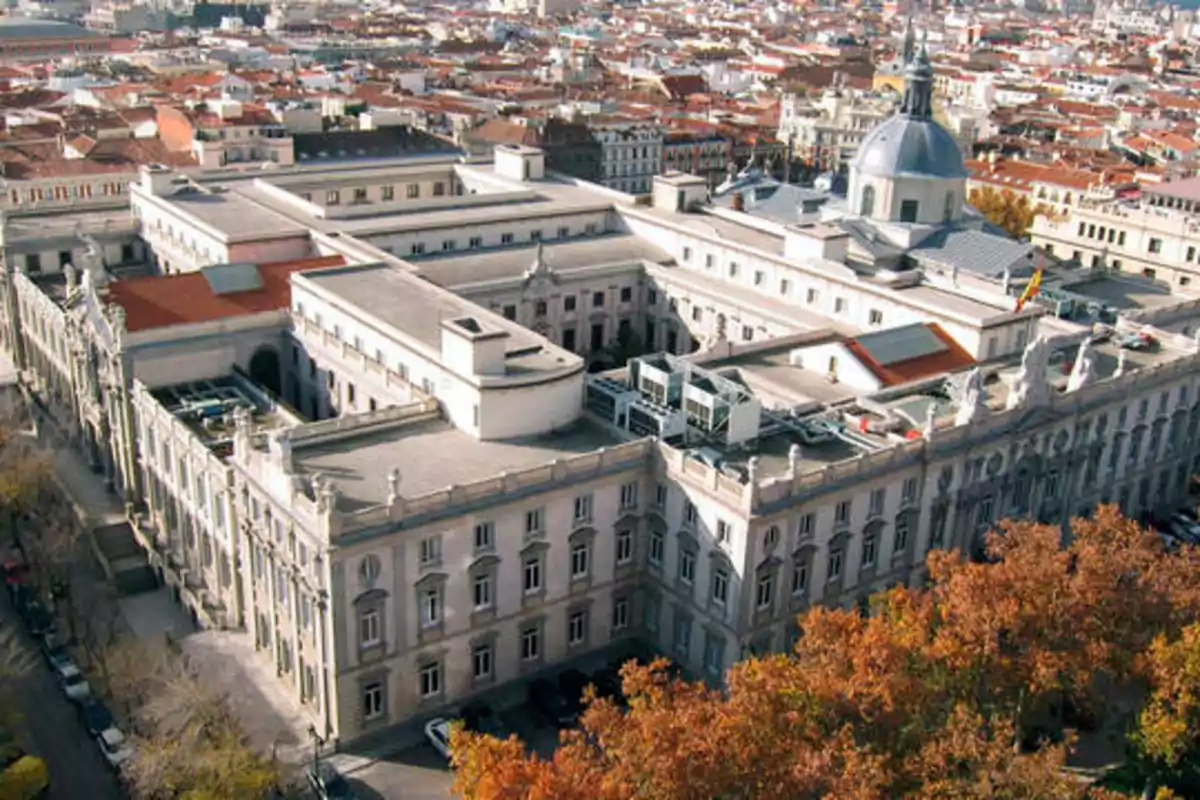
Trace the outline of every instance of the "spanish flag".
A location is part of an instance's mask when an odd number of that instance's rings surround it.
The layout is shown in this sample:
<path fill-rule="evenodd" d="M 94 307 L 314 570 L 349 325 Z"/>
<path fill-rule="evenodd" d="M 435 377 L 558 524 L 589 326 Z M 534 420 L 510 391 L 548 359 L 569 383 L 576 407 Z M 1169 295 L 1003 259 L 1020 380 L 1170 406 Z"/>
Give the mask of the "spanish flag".
<path fill-rule="evenodd" d="M 1043 268 L 1039 266 L 1026 286 L 1022 293 L 1016 301 L 1015 312 L 1021 311 L 1024 305 L 1038 295 L 1041 287 L 1043 272 Z"/>

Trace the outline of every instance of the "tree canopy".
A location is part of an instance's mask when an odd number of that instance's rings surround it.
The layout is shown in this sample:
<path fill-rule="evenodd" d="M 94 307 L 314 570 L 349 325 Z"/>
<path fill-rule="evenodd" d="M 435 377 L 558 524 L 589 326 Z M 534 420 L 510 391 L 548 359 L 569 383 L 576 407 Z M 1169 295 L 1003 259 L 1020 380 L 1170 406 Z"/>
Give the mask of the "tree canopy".
<path fill-rule="evenodd" d="M 874 596 L 869 611 L 814 607 L 797 619 L 803 633 L 792 653 L 746 659 L 730 670 L 722 690 L 666 677 L 665 662 L 626 665 L 621 672 L 629 709 L 591 695 L 579 729 L 563 733 L 561 746 L 549 761 L 526 754 L 523 744 L 456 731 L 452 738 L 458 795 L 471 800 L 584 800 L 733 800 L 739 798 L 1040 798 L 1070 800 L 1119 796 L 1064 770 L 1069 754 L 1080 746 L 1066 712 L 1107 714 L 1109 692 L 1133 693 L 1142 711 L 1126 722 L 1136 730 L 1129 741 L 1142 778 L 1153 786 L 1172 786 L 1200 748 L 1200 624 L 1196 624 L 1200 573 L 1196 550 L 1165 551 L 1158 536 L 1102 506 L 1091 519 L 1075 519 L 1067 545 L 1059 528 L 1031 523 L 1007 523 L 988 537 L 986 560 L 975 562 L 949 551 L 929 554 L 927 587 L 896 587 Z"/>
<path fill-rule="evenodd" d="M 1020 239 L 1026 236 L 1036 216 L 1048 213 L 1050 209 L 1043 203 L 1032 204 L 1026 194 L 1019 195 L 1008 189 L 998 191 L 990 186 L 971 189 L 968 199 L 970 203 L 991 222 L 1004 230 L 1015 238 Z"/>

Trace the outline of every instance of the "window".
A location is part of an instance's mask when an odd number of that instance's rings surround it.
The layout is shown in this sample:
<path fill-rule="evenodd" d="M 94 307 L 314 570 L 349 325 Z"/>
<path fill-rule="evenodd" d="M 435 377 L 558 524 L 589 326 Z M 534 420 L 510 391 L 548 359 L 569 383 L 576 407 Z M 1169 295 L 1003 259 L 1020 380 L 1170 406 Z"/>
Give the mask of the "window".
<path fill-rule="evenodd" d="M 383 714 L 384 704 L 384 689 L 382 681 L 374 681 L 363 685 L 363 717 L 367 720 L 375 719 L 379 717 Z"/>
<path fill-rule="evenodd" d="M 869 324 L 874 326 L 881 325 L 883 321 L 883 315 L 881 311 L 873 309 L 869 311 Z"/>
<path fill-rule="evenodd" d="M 895 521 L 893 554 L 893 558 L 906 552 L 907 548 L 909 531 L 909 515 L 903 514 Z"/>
<path fill-rule="evenodd" d="M 955 210 L 955 194 L 952 192 L 946 192 L 944 203 L 943 219 L 946 223 L 953 219 Z"/>
<path fill-rule="evenodd" d="M 692 248 L 685 246 L 682 251 L 682 260 L 685 262 L 691 262 L 693 254 Z"/>
<path fill-rule="evenodd" d="M 446 189 L 445 182 L 434 182 L 432 188 L 432 192 L 434 196 L 444 196 L 446 193 Z"/>
<path fill-rule="evenodd" d="M 764 573 L 758 577 L 756 588 L 756 608 L 761 611 L 770 607 L 773 601 L 773 583 L 774 579 L 772 573 Z"/>
<path fill-rule="evenodd" d="M 875 565 L 876 559 L 876 537 L 873 535 L 868 535 L 863 539 L 862 559 L 861 568 L 869 568 Z"/>
<path fill-rule="evenodd" d="M 593 292 L 592 301 L 594 307 L 603 307 L 605 302 L 605 293 L 601 291 Z"/>
<path fill-rule="evenodd" d="M 1162 240 L 1159 238 L 1153 237 L 1149 239 L 1148 246 L 1148 252 L 1152 254 L 1162 253 Z"/>
<path fill-rule="evenodd" d="M 532 594 L 541 591 L 542 585 L 542 559 L 540 555 L 532 555 L 525 558 L 523 569 L 523 589 L 526 594 Z"/>
<path fill-rule="evenodd" d="M 595 235 L 598 231 L 598 225 L 595 223 L 587 223 L 585 226 L 585 233 L 588 235 Z"/>
<path fill-rule="evenodd" d="M 704 661 L 705 669 L 712 675 L 719 675 L 723 668 L 724 639 L 716 633 L 708 632 L 705 637 L 705 644 Z"/>
<path fill-rule="evenodd" d="M 419 546 L 419 557 L 421 566 L 427 566 L 439 563 L 441 559 L 441 535 L 435 535 L 421 539 Z"/>
<path fill-rule="evenodd" d="M 713 572 L 712 591 L 712 600 L 719 605 L 725 605 L 728 598 L 729 572 L 723 568 L 718 568 Z"/>
<path fill-rule="evenodd" d="M 809 305 L 813 305 L 818 301 L 819 297 L 819 293 L 814 289 L 807 289 L 806 297 L 806 301 Z"/>
<path fill-rule="evenodd" d="M 469 238 L 469 245 L 468 245 L 470 249 L 477 249 L 483 247 L 483 237 L 479 236 L 473 236 Z"/>
<path fill-rule="evenodd" d="M 420 196 L 420 185 L 415 183 L 411 183 L 406 185 L 406 194 L 409 199 L 414 199 Z"/>
<path fill-rule="evenodd" d="M 514 234 L 510 233 L 501 233 L 501 244 L 504 245 L 512 244 L 514 240 Z"/>
<path fill-rule="evenodd" d="M 425 251 L 425 247 L 424 243 L 420 242 L 416 242 L 411 244 L 410 251 L 411 255 L 422 255 Z"/>
<path fill-rule="evenodd" d="M 690 649 L 690 636 L 692 624 L 691 619 L 676 612 L 676 616 L 674 624 L 674 648 L 676 652 L 686 655 Z"/>
<path fill-rule="evenodd" d="M 835 523 L 839 525 L 844 525 L 849 523 L 850 513 L 850 501 L 841 501 L 837 503 L 835 510 Z"/>
<path fill-rule="evenodd" d="M 651 306 L 656 305 L 658 301 L 657 292 L 651 288 L 647 293 L 647 304 Z"/>
<path fill-rule="evenodd" d="M 574 646 L 582 644 L 586 641 L 587 625 L 587 611 L 582 609 L 571 612 L 568 618 L 568 645 Z"/>
<path fill-rule="evenodd" d="M 477 610 L 484 610 L 492 607 L 493 600 L 492 591 L 492 577 L 490 573 L 477 574 L 473 579 L 472 583 L 473 607 Z"/>
<path fill-rule="evenodd" d="M 592 497 L 590 494 L 576 497 L 574 501 L 574 515 L 573 519 L 577 523 L 590 521 L 592 517 Z"/>
<path fill-rule="evenodd" d="M 570 235 L 570 228 L 567 226 L 561 226 L 557 228 L 557 238 L 568 238 Z"/>
<path fill-rule="evenodd" d="M 834 309 L 835 313 L 840 314 L 846 313 L 847 305 L 847 301 L 843 298 L 835 298 L 835 305 Z"/>
<path fill-rule="evenodd" d="M 623 510 L 636 509 L 638 502 L 638 483 L 636 481 L 624 484 L 620 488 L 620 505 Z"/>
<path fill-rule="evenodd" d="M 679 555 L 679 577 L 684 583 L 691 584 L 694 582 L 695 574 L 695 554 L 689 550 L 681 549 Z"/>
<path fill-rule="evenodd" d="M 749 326 L 742 326 L 742 337 L 744 341 L 752 341 L 754 331 L 753 327 Z"/>
<path fill-rule="evenodd" d="M 358 187 L 354 189 L 354 203 L 359 204 L 367 202 L 367 189 L 362 187 Z"/>
<path fill-rule="evenodd" d="M 431 662 L 420 667 L 419 678 L 419 690 L 422 698 L 428 698 L 441 694 L 442 686 L 441 666 L 440 662 Z"/>
<path fill-rule="evenodd" d="M 539 229 L 535 229 L 530 231 L 530 241 L 541 241 L 543 237 L 543 232 Z"/>
<path fill-rule="evenodd" d="M 326 194 L 326 205 L 338 205 L 340 202 L 340 192 L 337 190 L 329 190 Z"/>
<path fill-rule="evenodd" d="M 753 280 L 755 286 L 761 286 L 765 279 L 765 275 L 763 271 L 759 271 L 755 270 Z"/>
<path fill-rule="evenodd" d="M 729 276 L 735 278 L 738 276 L 740 268 L 739 264 L 736 262 L 729 262 Z"/>
<path fill-rule="evenodd" d="M 382 643 L 380 614 L 379 609 L 372 608 L 361 611 L 359 618 L 359 648 L 366 648 L 376 646 Z"/>
<path fill-rule="evenodd" d="M 861 196 L 860 207 L 860 216 L 869 217 L 873 215 L 875 198 L 875 191 L 873 186 L 869 185 L 864 188 Z"/>
<path fill-rule="evenodd" d="M 705 259 L 705 268 L 712 269 L 715 265 L 715 256 L 712 254 L 706 254 Z"/>
<path fill-rule="evenodd" d="M 651 530 L 649 537 L 648 559 L 651 565 L 657 567 L 661 566 L 664 555 L 664 538 L 662 532 L 655 530 Z"/>
<path fill-rule="evenodd" d="M 441 589 L 436 587 L 422 590 L 420 601 L 421 627 L 433 627 L 441 624 Z"/>
<path fill-rule="evenodd" d="M 919 202 L 916 200 L 907 199 L 901 201 L 900 212 L 900 222 L 905 223 L 913 223 L 917 222 L 919 211 Z"/>
<path fill-rule="evenodd" d="M 718 543 L 728 543 L 730 539 L 730 526 L 725 520 L 717 520 L 716 537 Z"/>
<path fill-rule="evenodd" d="M 620 302 L 627 303 L 632 301 L 632 287 L 622 287 L 619 294 Z"/>
<path fill-rule="evenodd" d="M 477 680 L 490 678 L 492 675 L 492 644 L 489 642 L 475 645 L 472 649 L 473 678 Z"/>
<path fill-rule="evenodd" d="M 842 569 L 843 551 L 840 549 L 830 551 L 829 557 L 827 581 L 834 581 L 840 579 Z"/>
<path fill-rule="evenodd" d="M 446 239 L 448 240 L 443 240 L 441 246 L 443 251 L 451 251 L 456 250 L 457 246 L 457 241 L 453 239 Z"/>
<path fill-rule="evenodd" d="M 588 544 L 584 542 L 578 542 L 571 546 L 570 556 L 571 560 L 571 578 L 575 579 L 585 578 L 589 575 L 590 548 Z"/>
<path fill-rule="evenodd" d="M 873 517 L 881 516 L 883 510 L 885 501 L 886 491 L 883 487 L 872 491 L 870 495 L 869 506 L 869 515 Z"/>
<path fill-rule="evenodd" d="M 689 500 L 685 500 L 684 507 L 684 522 L 689 525 L 694 525 L 697 520 L 697 509 L 694 503 Z"/>
<path fill-rule="evenodd" d="M 904 481 L 902 489 L 902 500 L 906 503 L 912 502 L 917 498 L 918 484 L 918 480 L 914 477 L 910 477 Z"/>
<path fill-rule="evenodd" d="M 565 312 L 574 312 L 576 309 L 576 296 L 565 296 L 563 302 L 563 307 Z"/>
<path fill-rule="evenodd" d="M 494 540 L 494 523 L 488 521 L 477 523 L 474 528 L 474 547 L 476 551 L 490 550 L 493 546 Z"/>
<path fill-rule="evenodd" d="M 800 517 L 797 524 L 797 535 L 802 538 L 810 536 L 813 534 L 815 523 L 815 513 L 807 513 Z"/>
<path fill-rule="evenodd" d="M 394 200 L 394 187 L 390 185 L 381 186 L 381 200 L 385 202 L 389 202 Z"/>
<path fill-rule="evenodd" d="M 546 315 L 548 310 L 547 302 L 543 300 L 539 300 L 535 302 L 535 316 L 542 317 Z"/>
<path fill-rule="evenodd" d="M 655 487 L 655 494 L 654 503 L 655 507 L 661 509 L 665 507 L 668 494 L 668 490 L 666 485 L 658 482 Z"/>
<path fill-rule="evenodd" d="M 790 289 L 790 285 L 788 279 L 780 279 L 779 290 L 780 294 L 785 296 L 789 294 Z"/>
<path fill-rule="evenodd" d="M 629 602 L 627 598 L 623 597 L 614 598 L 612 613 L 612 628 L 614 633 L 625 630 L 628 626 L 629 614 Z"/>
<path fill-rule="evenodd" d="M 792 586 L 791 590 L 793 595 L 799 595 L 807 592 L 808 574 L 809 566 L 807 562 L 797 561 L 793 562 L 792 579 Z"/>
<path fill-rule="evenodd" d="M 531 626 L 522 630 L 521 635 L 521 659 L 525 661 L 537 660 L 540 656 L 540 629 L 536 626 Z"/>
<path fill-rule="evenodd" d="M 631 562 L 633 555 L 633 538 L 632 531 L 627 529 L 618 531 L 616 538 L 615 558 L 617 565 L 623 565 Z"/>

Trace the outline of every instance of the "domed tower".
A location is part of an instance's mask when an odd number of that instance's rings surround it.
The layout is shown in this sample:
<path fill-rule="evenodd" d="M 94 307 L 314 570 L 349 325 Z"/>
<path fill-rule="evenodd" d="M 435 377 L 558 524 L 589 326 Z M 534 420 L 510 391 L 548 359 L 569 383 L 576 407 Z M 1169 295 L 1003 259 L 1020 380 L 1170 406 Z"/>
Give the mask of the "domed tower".
<path fill-rule="evenodd" d="M 932 118 L 933 70 L 924 46 L 907 66 L 905 91 L 900 111 L 877 127 L 864 139 L 850 168 L 849 213 L 879 222 L 933 225 L 959 220 L 962 215 L 967 174 L 959 145 L 950 133 Z"/>

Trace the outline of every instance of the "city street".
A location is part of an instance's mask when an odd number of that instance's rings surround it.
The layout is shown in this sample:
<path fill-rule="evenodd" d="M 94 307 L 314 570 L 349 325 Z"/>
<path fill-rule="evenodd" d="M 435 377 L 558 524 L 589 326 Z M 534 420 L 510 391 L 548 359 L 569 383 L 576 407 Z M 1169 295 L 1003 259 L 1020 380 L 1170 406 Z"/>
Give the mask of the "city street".
<path fill-rule="evenodd" d="M 51 786 L 48 800 L 118 800 L 124 796 L 112 772 L 99 752 L 97 745 L 87 734 L 74 708 L 64 696 L 41 656 L 28 637 L 4 593 L 0 622 L 0 635 L 20 653 L 10 664 L 15 663 L 17 671 L 10 684 L 23 716 L 22 727 L 27 735 L 23 743 L 32 754 L 42 757 L 48 764 Z"/>

